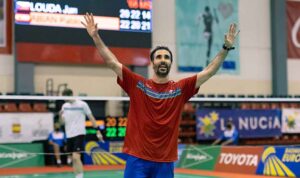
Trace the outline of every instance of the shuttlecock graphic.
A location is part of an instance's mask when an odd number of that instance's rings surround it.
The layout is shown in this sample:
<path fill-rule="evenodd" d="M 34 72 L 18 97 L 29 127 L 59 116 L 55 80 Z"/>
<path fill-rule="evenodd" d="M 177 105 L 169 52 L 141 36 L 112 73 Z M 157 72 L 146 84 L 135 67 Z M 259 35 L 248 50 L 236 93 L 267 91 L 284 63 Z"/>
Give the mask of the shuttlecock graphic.
<path fill-rule="evenodd" d="M 263 173 L 264 175 L 273 176 L 283 176 L 292 177 L 296 177 L 294 173 L 276 156 L 276 151 L 274 147 L 268 147 L 264 152 L 262 156 L 262 161 L 264 164 L 264 168 Z"/>
<path fill-rule="evenodd" d="M 96 165 L 125 165 L 125 161 L 122 159 L 100 148 L 99 144 L 98 143 L 94 141 L 91 141 L 87 143 L 85 147 L 85 150 L 88 155 L 92 157 L 93 164 Z"/>

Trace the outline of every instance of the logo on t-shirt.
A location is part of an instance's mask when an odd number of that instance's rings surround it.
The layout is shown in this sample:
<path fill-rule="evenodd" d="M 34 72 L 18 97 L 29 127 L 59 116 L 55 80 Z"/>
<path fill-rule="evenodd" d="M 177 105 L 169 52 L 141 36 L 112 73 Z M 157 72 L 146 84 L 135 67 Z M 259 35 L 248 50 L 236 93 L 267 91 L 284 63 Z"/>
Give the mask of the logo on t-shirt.
<path fill-rule="evenodd" d="M 151 89 L 152 87 L 149 85 L 147 84 L 145 85 L 146 87 Z"/>
<path fill-rule="evenodd" d="M 143 83 L 144 82 L 139 81 L 137 84 L 137 88 L 138 88 L 144 93 L 149 96 L 153 98 L 161 99 L 165 99 L 174 98 L 181 95 L 181 90 L 182 89 L 178 88 L 175 90 L 171 90 L 163 92 L 158 92 L 148 87 L 148 85 Z"/>

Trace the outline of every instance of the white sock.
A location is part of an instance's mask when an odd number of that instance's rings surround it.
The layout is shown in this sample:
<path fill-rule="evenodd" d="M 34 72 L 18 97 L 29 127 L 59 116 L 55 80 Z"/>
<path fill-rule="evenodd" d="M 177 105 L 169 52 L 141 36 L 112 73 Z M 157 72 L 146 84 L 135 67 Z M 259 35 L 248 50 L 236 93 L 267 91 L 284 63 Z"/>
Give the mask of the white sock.
<path fill-rule="evenodd" d="M 57 164 L 61 164 L 62 163 L 60 159 L 58 159 L 57 162 Z"/>
<path fill-rule="evenodd" d="M 70 158 L 68 158 L 67 161 L 68 164 L 71 164 L 72 163 L 72 159 Z"/>
<path fill-rule="evenodd" d="M 76 174 L 76 178 L 83 178 L 83 173 L 78 173 L 80 174 Z"/>

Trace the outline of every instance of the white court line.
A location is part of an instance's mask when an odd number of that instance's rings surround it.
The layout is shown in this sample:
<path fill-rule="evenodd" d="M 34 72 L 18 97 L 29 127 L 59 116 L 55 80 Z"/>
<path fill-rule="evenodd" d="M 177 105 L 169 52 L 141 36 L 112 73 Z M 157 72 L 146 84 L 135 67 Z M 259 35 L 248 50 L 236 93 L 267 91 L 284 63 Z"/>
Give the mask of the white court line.
<path fill-rule="evenodd" d="M 53 176 L 55 176 L 56 173 L 49 173 L 49 174 L 35 174 L 21 175 L 5 176 L 0 176 L 0 178 L 21 178 L 28 177 L 32 175 L 32 177 L 48 177 L 49 175 L 50 174 Z M 110 176 L 111 176 L 116 173 L 119 174 L 123 174 L 123 172 L 121 171 L 115 171 L 114 173 L 110 173 L 104 174 L 106 173 L 99 172 L 99 174 L 95 175 L 89 175 L 88 178 L 92 178 L 96 177 L 100 178 L 104 177 L 106 178 Z M 72 178 L 74 174 L 72 173 L 57 173 L 60 174 L 65 174 L 64 177 L 67 178 L 69 177 L 69 174 Z M 86 173 L 87 174 L 89 171 L 86 172 Z M 94 172 L 93 170 L 92 172 Z M 68 177 L 65 177 L 66 176 Z"/>
<path fill-rule="evenodd" d="M 205 177 L 197 175 L 191 176 L 193 175 L 175 175 L 175 178 L 207 178 L 209 177 Z"/>
<path fill-rule="evenodd" d="M 79 99 L 88 101 L 91 100 L 95 100 L 104 101 L 108 100 L 119 101 L 129 101 L 129 97 L 125 97 L 107 96 L 56 96 L 38 96 L 18 95 L 0 95 L 0 99 L 3 100 L 7 99 L 22 100 L 60 100 Z M 215 102 L 213 101 L 224 102 L 300 102 L 300 98 L 246 98 L 248 97 L 242 98 L 217 98 L 219 97 L 211 98 L 205 98 L 193 97 L 188 101 L 203 102 Z"/>

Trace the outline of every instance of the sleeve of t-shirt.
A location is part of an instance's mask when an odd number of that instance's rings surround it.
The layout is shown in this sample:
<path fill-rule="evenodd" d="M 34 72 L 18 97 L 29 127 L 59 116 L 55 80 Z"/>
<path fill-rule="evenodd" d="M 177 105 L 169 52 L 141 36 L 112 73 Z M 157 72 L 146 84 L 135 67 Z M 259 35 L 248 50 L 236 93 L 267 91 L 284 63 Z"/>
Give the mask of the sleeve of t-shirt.
<path fill-rule="evenodd" d="M 123 80 L 121 80 L 118 76 L 117 81 L 117 82 L 126 93 L 130 96 L 133 91 L 133 90 L 136 86 L 139 80 L 143 78 L 142 77 L 133 72 L 126 67 L 127 66 L 122 65 L 122 76 Z"/>
<path fill-rule="evenodd" d="M 86 102 L 83 102 L 83 106 L 84 112 L 86 115 L 91 115 L 92 113 L 90 108 Z"/>
<path fill-rule="evenodd" d="M 48 141 L 53 141 L 53 137 L 51 132 L 48 137 Z"/>
<path fill-rule="evenodd" d="M 199 88 L 195 88 L 197 77 L 197 75 L 192 76 L 187 78 L 185 78 L 179 81 L 180 85 L 181 85 L 182 93 L 183 96 L 186 103 L 192 96 L 193 96 L 197 93 L 198 93 Z"/>
<path fill-rule="evenodd" d="M 63 104 L 61 109 L 61 113 L 64 118 L 64 116 L 65 104 Z"/>

